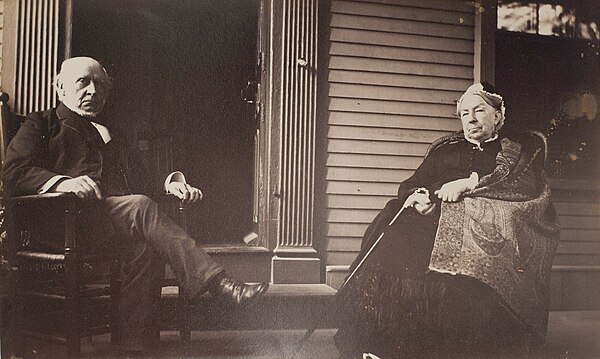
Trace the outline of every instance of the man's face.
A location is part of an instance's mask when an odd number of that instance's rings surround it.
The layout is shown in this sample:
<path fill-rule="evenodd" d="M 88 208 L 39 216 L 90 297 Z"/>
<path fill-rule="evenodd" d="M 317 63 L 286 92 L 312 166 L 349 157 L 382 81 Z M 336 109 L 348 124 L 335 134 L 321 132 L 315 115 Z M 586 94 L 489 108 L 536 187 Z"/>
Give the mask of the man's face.
<path fill-rule="evenodd" d="M 93 117 L 100 113 L 105 103 L 110 86 L 109 78 L 101 65 L 97 62 L 91 59 L 75 59 L 63 65 L 59 79 L 58 88 L 59 98 L 68 108 L 82 116 L 89 116 Z"/>
<path fill-rule="evenodd" d="M 482 142 L 492 137 L 495 131 L 495 128 L 500 119 L 500 112 L 485 102 L 480 96 L 473 94 L 469 94 L 465 96 L 460 104 L 458 114 L 461 120 L 464 133 L 467 138 L 480 142 Z"/>

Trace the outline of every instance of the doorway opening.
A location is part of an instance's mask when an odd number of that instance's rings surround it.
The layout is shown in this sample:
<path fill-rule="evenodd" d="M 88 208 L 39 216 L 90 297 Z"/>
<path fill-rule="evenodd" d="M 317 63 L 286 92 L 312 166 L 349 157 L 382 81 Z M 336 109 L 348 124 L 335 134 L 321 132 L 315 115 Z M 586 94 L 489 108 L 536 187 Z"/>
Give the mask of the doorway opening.
<path fill-rule="evenodd" d="M 105 110 L 106 116 L 117 120 L 123 129 L 146 155 L 147 165 L 159 172 L 168 167 L 183 171 L 189 183 L 200 188 L 204 194 L 203 202 L 189 209 L 188 224 L 191 235 L 202 244 L 243 244 L 242 238 L 253 230 L 254 138 L 256 127 L 254 106 L 243 102 L 240 92 L 255 73 L 258 13 L 259 1 L 211 0 L 133 1 L 114 0 L 106 1 L 80 0 L 74 2 L 72 56 L 90 56 L 99 60 L 114 79 L 114 85 Z"/>

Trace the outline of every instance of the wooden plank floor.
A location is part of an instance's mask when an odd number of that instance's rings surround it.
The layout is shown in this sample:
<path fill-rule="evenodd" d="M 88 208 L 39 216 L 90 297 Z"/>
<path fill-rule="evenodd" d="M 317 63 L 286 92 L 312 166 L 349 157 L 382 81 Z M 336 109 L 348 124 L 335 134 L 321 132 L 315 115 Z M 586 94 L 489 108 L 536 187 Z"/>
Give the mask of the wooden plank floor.
<path fill-rule="evenodd" d="M 180 346 L 178 332 L 162 332 L 160 346 L 153 351 L 153 358 L 288 358 L 303 334 L 303 330 L 278 330 L 274 331 L 213 331 L 193 332 L 191 351 L 184 352 Z M 535 355 L 531 355 L 528 359 L 588 359 L 600 358 L 600 311 L 580 311 L 576 312 L 551 312 L 547 343 L 539 349 Z M 333 342 L 334 329 L 321 329 L 316 331 L 299 354 L 298 359 L 336 359 L 340 356 Z M 83 342 L 83 359 L 102 359 L 117 358 L 116 354 L 110 343 L 108 335 L 94 337 L 92 342 Z M 50 346 L 32 342 L 31 350 L 27 358 L 43 359 L 58 359 L 64 357 L 64 348 L 59 346 Z"/>

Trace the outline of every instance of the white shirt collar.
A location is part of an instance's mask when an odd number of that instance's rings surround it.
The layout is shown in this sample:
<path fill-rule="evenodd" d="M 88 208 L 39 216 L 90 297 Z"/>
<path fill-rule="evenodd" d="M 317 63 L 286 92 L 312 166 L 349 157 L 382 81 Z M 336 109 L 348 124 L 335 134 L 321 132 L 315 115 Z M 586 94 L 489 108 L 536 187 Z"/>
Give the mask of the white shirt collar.
<path fill-rule="evenodd" d="M 94 126 L 101 136 L 105 144 L 109 142 L 112 138 L 108 129 L 104 126 L 95 122 L 91 121 L 90 121 L 93 126 Z"/>

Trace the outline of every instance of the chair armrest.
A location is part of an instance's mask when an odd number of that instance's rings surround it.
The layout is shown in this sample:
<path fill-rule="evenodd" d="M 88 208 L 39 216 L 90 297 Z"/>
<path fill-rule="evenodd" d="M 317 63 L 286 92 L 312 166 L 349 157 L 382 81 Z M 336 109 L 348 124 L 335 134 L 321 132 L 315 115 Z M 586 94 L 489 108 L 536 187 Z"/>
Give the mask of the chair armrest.
<path fill-rule="evenodd" d="M 167 193 L 161 193 L 157 198 L 160 202 L 168 204 L 176 205 L 180 207 L 186 208 L 189 207 L 189 204 L 184 203 L 184 201 L 175 196 L 175 195 Z"/>
<path fill-rule="evenodd" d="M 12 220 L 17 220 L 20 222 L 25 222 L 34 223 L 38 220 L 46 217 L 50 214 L 56 214 L 57 211 L 71 210 L 78 210 L 84 207 L 86 201 L 79 198 L 73 193 L 47 193 L 41 194 L 12 197 L 6 199 L 7 219 Z M 35 216 L 42 216 L 37 218 Z"/>
<path fill-rule="evenodd" d="M 163 193 L 159 196 L 158 200 L 162 205 L 168 207 L 167 213 L 169 213 L 170 217 L 176 221 L 183 229 L 187 231 L 187 211 L 190 205 L 185 202 L 174 195 L 165 193 Z"/>
<path fill-rule="evenodd" d="M 42 202 L 46 201 L 55 200 L 76 201 L 80 199 L 73 193 L 43 193 L 45 194 L 40 194 L 21 196 L 6 198 L 5 201 L 7 204 L 28 203 Z"/>
<path fill-rule="evenodd" d="M 79 226 L 68 225 L 67 221 L 73 221 L 72 217 L 66 217 L 69 212 L 76 216 L 85 211 L 89 201 L 81 199 L 72 193 L 48 193 L 7 198 L 6 203 L 6 219 L 9 249 L 13 256 L 19 251 L 25 249 L 47 251 L 59 253 L 68 243 L 66 234 L 82 230 Z M 77 236 L 68 238 L 77 238 Z"/>

